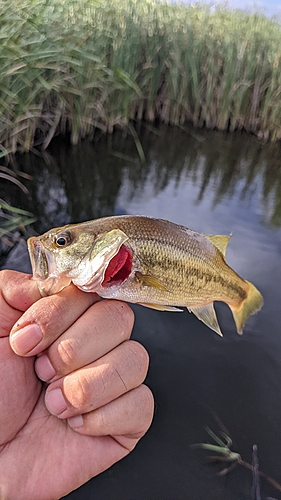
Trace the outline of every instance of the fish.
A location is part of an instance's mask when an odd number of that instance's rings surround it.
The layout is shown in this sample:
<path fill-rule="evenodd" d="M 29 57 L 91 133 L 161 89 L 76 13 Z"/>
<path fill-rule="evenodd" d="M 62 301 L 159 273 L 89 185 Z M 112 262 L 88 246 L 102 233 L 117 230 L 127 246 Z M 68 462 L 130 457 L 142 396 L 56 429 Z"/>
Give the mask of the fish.
<path fill-rule="evenodd" d="M 39 236 L 34 236 L 28 239 L 28 247 L 34 279 L 42 296 L 56 294 L 72 283 L 84 292 L 95 292 L 101 297 L 139 304 L 156 310 L 177 312 L 182 311 L 181 307 L 185 307 L 210 328 L 222 336 L 214 307 L 215 300 L 225 302 L 231 309 L 238 333 L 242 334 L 245 323 L 249 316 L 259 311 L 263 304 L 263 296 L 253 284 L 243 279 L 226 263 L 225 254 L 231 236 L 203 234 L 166 220 L 137 215 L 125 215 L 106 217 L 52 229 Z"/>

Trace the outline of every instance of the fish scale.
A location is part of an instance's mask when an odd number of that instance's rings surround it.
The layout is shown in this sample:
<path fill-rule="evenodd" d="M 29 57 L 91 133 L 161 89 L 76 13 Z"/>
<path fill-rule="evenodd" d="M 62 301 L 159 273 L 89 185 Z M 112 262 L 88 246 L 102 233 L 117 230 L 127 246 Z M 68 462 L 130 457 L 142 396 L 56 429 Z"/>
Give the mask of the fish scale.
<path fill-rule="evenodd" d="M 160 310 L 178 310 L 178 306 L 185 307 L 216 332 L 221 334 L 213 305 L 214 301 L 222 301 L 228 304 L 232 311 L 238 333 L 241 333 L 248 316 L 258 311 L 264 303 L 261 294 L 252 284 L 242 278 L 228 266 L 225 260 L 225 252 L 230 236 L 205 235 L 165 220 L 139 216 L 127 216 L 107 217 L 78 224 L 72 224 L 59 228 L 52 229 L 42 236 L 30 238 L 28 242 L 34 277 L 37 281 L 42 294 L 56 293 L 72 282 L 84 291 L 95 292 L 105 298 L 113 298 L 143 305 Z M 110 261 L 113 271 L 110 281 L 103 279 Z"/>

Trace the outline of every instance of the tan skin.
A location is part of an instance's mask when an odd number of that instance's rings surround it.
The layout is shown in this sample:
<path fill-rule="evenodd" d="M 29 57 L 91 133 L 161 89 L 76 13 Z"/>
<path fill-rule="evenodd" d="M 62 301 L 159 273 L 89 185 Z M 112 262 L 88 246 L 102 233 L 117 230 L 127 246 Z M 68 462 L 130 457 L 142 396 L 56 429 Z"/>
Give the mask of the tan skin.
<path fill-rule="evenodd" d="M 154 405 L 153 397 L 149 388 L 143 384 L 148 368 L 148 354 L 140 344 L 130 339 L 134 319 L 132 311 L 126 303 L 110 300 L 100 301 L 96 294 L 84 293 L 72 286 L 53 296 L 41 298 L 35 282 L 27 275 L 11 271 L 0 271 L 0 431 L 0 499 L 6 500 L 56 500 L 72 491 L 128 454 L 148 429 L 152 421 Z"/>

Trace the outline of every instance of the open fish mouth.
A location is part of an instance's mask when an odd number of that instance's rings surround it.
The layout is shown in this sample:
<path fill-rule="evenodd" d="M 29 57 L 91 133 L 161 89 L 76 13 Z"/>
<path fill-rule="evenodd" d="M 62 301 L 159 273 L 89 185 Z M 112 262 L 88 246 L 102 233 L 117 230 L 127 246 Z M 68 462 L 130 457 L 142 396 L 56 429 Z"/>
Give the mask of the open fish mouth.
<path fill-rule="evenodd" d="M 44 249 L 38 237 L 33 237 L 29 238 L 27 243 L 33 272 L 33 279 L 37 281 L 39 291 L 41 296 L 45 296 L 60 292 L 64 288 L 70 284 L 71 280 L 70 278 L 64 275 L 58 276 L 54 273 L 55 265 L 53 255 L 49 252 L 44 250 Z"/>
<path fill-rule="evenodd" d="M 47 257 L 45 252 L 38 238 L 34 237 L 29 238 L 27 243 L 32 267 L 33 274 L 33 278 L 41 281 L 47 278 L 49 273 L 49 269 Z"/>
<path fill-rule="evenodd" d="M 59 270 L 57 260 L 57 255 L 53 252 L 45 248 L 44 244 L 40 241 L 40 237 L 31 237 L 28 241 L 28 246 L 33 272 L 33 279 L 37 281 L 41 296 L 45 296 L 57 293 L 67 286 L 72 282 L 79 288 L 84 291 L 91 292 L 96 292 L 104 287 L 106 288 L 120 283 L 127 279 L 131 271 L 133 254 L 129 247 L 123 244 L 129 239 L 121 230 L 113 230 L 97 238 L 94 245 L 81 261 L 74 267 L 67 269 Z"/>

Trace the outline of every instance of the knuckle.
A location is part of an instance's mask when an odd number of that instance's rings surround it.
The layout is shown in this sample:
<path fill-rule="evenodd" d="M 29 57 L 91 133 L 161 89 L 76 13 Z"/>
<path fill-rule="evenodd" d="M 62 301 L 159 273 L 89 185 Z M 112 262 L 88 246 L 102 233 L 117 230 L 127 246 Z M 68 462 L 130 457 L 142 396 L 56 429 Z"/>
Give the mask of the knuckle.
<path fill-rule="evenodd" d="M 65 373 L 76 364 L 77 356 L 77 342 L 71 338 L 63 339 L 59 342 L 57 347 L 58 357 L 57 364 L 59 365 L 58 368 L 61 373 Z"/>
<path fill-rule="evenodd" d="M 147 373 L 149 365 L 149 357 L 148 353 L 144 347 L 140 343 L 133 340 L 128 340 L 124 346 L 126 350 L 125 353 L 126 356 L 129 360 L 130 365 L 132 365 L 134 370 L 139 376 L 143 381 Z"/>
<path fill-rule="evenodd" d="M 38 319 L 35 321 L 43 327 L 53 330 L 59 329 L 63 324 L 65 316 L 67 312 L 67 305 L 64 300 L 56 296 L 53 296 L 44 298 L 44 305 L 41 301 L 41 307 L 39 312 L 38 310 Z"/>
<path fill-rule="evenodd" d="M 106 405 L 99 408 L 95 411 L 95 434 L 98 435 L 104 435 L 106 430 L 110 431 L 108 428 L 108 422 L 110 421 L 109 408 L 110 405 Z"/>
<path fill-rule="evenodd" d="M 115 300 L 106 300 L 101 302 L 102 306 L 106 309 L 105 313 L 110 321 L 115 327 L 117 331 L 125 335 L 129 338 L 130 337 L 134 322 L 134 313 L 130 307 L 127 303 Z"/>
<path fill-rule="evenodd" d="M 144 384 L 142 384 L 139 388 L 140 393 L 139 395 L 139 399 L 141 403 L 141 407 L 142 407 L 144 412 L 152 416 L 154 411 L 154 397 L 152 392 L 149 388 L 149 387 Z"/>
<path fill-rule="evenodd" d="M 38 306 L 33 312 L 36 316 L 36 322 L 39 323 L 43 330 L 45 329 L 52 333 L 64 331 L 66 322 L 67 321 L 75 320 L 82 298 L 72 291 L 72 296 L 70 296 L 70 292 L 57 294 L 51 296 L 45 297 L 40 300 L 40 309 Z M 92 294 L 84 294 L 87 296 Z"/>
<path fill-rule="evenodd" d="M 145 385 L 143 384 L 136 389 L 136 399 L 138 403 L 139 415 L 139 429 L 142 435 L 147 431 L 151 424 L 153 418 L 154 412 L 154 398 L 152 393 L 150 389 Z"/>
<path fill-rule="evenodd" d="M 88 409 L 91 405 L 92 396 L 91 385 L 89 381 L 87 376 L 83 373 L 76 372 L 76 373 L 69 377 L 66 377 L 64 382 L 64 392 L 66 397 L 72 406 L 77 409 Z"/>

